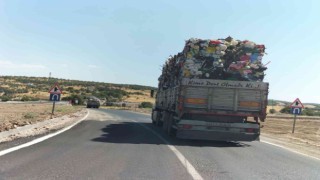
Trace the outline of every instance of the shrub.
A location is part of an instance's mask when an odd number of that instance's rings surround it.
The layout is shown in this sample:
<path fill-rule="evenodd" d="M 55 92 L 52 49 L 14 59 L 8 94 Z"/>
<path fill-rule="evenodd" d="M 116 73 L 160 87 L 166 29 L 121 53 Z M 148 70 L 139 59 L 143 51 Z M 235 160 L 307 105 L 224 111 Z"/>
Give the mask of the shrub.
<path fill-rule="evenodd" d="M 153 106 L 154 105 L 150 102 L 142 102 L 139 106 L 139 108 L 152 108 Z"/>
<path fill-rule="evenodd" d="M 32 113 L 33 112 L 29 112 L 25 114 L 24 117 L 24 118 L 28 119 L 32 119 L 36 117 L 36 114 Z"/>
<path fill-rule="evenodd" d="M 280 112 L 282 113 L 286 113 L 286 114 L 290 113 L 291 109 L 290 107 L 285 107 L 281 109 Z"/>
<path fill-rule="evenodd" d="M 129 94 L 134 95 L 145 95 L 141 92 L 129 92 Z"/>
<path fill-rule="evenodd" d="M 73 87 L 69 87 L 67 88 L 66 89 L 66 90 L 72 93 L 74 90 L 74 88 Z"/>
<path fill-rule="evenodd" d="M 8 96 L 2 96 L 1 98 L 0 96 L 1 101 L 5 102 L 10 100 L 12 99 Z"/>
<path fill-rule="evenodd" d="M 41 100 L 39 98 L 35 97 L 27 96 L 23 96 L 21 99 L 21 101 L 36 101 Z"/>
<path fill-rule="evenodd" d="M 277 112 L 276 111 L 275 109 L 271 109 L 270 108 L 269 113 L 273 114 Z"/>
<path fill-rule="evenodd" d="M 70 94 L 72 95 L 64 97 L 60 100 L 66 101 L 70 101 L 70 100 L 74 103 L 76 99 L 78 100 L 78 104 L 81 105 L 84 103 L 84 99 L 83 96 L 75 94 Z"/>
<path fill-rule="evenodd" d="M 28 96 L 23 96 L 21 99 L 21 101 L 30 101 L 32 99 Z"/>
<path fill-rule="evenodd" d="M 302 111 L 302 115 L 313 116 L 317 115 L 316 114 L 316 112 L 312 109 L 307 108 Z"/>

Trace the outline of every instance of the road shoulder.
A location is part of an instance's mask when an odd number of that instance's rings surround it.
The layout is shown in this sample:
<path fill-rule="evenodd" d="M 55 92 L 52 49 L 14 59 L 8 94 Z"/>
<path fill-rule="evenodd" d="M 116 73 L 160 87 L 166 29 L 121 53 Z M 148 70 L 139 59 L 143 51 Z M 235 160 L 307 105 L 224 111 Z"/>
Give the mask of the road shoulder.
<path fill-rule="evenodd" d="M 35 124 L 26 125 L 21 127 L 18 127 L 14 129 L 10 129 L 9 131 L 0 132 L 0 150 L 6 149 L 17 145 L 25 143 L 40 137 L 44 136 L 62 129 L 80 121 L 87 113 L 87 109 L 82 109 L 82 110 L 75 113 L 51 119 L 46 120 Z"/>
<path fill-rule="evenodd" d="M 320 160 L 320 147 L 308 144 L 298 144 L 290 142 L 288 139 L 281 139 L 269 134 L 262 134 L 260 137 L 260 141 L 266 143 L 283 148 L 296 153 L 309 157 Z"/>

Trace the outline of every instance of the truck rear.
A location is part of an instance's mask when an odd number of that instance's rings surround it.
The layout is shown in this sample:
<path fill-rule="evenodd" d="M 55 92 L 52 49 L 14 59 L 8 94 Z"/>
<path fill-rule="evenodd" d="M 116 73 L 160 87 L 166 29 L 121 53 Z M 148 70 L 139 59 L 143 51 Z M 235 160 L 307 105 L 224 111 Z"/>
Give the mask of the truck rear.
<path fill-rule="evenodd" d="M 257 82 L 232 81 L 197 79 L 183 79 L 181 85 L 173 88 L 158 92 L 157 96 L 156 105 L 154 109 L 152 118 L 154 124 L 163 125 L 164 130 L 171 135 L 176 135 L 178 138 L 187 139 L 221 140 L 222 141 L 251 141 L 259 139 L 260 131 L 260 125 L 258 119 L 264 121 L 266 117 L 266 112 L 268 89 L 268 83 Z"/>
<path fill-rule="evenodd" d="M 156 97 L 156 102 L 152 112 L 152 122 L 156 125 L 161 126 L 169 135 L 184 139 L 194 139 L 228 141 L 250 141 L 259 140 L 260 130 L 260 125 L 259 120 L 264 121 L 266 117 L 266 112 L 268 96 L 268 83 L 262 82 L 264 76 L 263 72 L 266 68 L 262 65 L 261 60 L 257 61 L 239 61 L 244 60 L 243 56 L 251 57 L 248 51 L 256 52 L 262 46 L 251 43 L 249 47 L 245 46 L 247 42 L 241 42 L 240 45 L 229 45 L 219 50 L 226 50 L 227 54 L 221 53 L 222 52 L 209 54 L 200 51 L 215 47 L 216 50 L 223 44 L 227 44 L 226 40 L 218 41 L 213 41 L 213 46 L 209 40 L 191 40 L 191 45 L 189 39 L 186 43 L 184 51 L 173 57 L 168 60 L 163 68 L 163 72 L 159 79 L 159 85 Z M 227 51 L 231 47 L 231 54 Z M 208 46 L 204 45 L 208 42 Z M 195 53 L 190 55 L 191 52 Z"/>

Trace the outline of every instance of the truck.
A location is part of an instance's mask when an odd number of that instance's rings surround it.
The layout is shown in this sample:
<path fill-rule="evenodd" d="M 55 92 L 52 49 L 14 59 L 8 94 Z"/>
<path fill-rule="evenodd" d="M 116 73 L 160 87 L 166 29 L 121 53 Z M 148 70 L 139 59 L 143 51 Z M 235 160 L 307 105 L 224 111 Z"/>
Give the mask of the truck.
<path fill-rule="evenodd" d="M 157 126 L 162 126 L 162 128 L 168 135 L 183 139 L 213 140 L 218 141 L 250 141 L 259 140 L 260 132 L 260 122 L 266 119 L 266 113 L 268 98 L 268 92 L 269 84 L 263 81 L 265 67 L 262 63 L 260 58 L 256 61 L 238 62 L 244 59 L 242 55 L 251 55 L 245 52 L 258 52 L 259 56 L 264 54 L 264 48 L 257 51 L 256 49 L 262 46 L 249 41 L 238 41 L 232 43 L 233 39 L 225 39 L 215 40 L 216 44 L 210 44 L 211 40 L 192 39 L 187 41 L 183 52 L 175 56 L 168 59 L 163 67 L 158 86 L 155 103 L 151 114 L 152 123 Z M 200 51 L 209 47 L 215 47 L 216 51 L 211 50 L 209 55 Z M 236 64 L 243 64 L 242 68 L 231 70 Z M 217 49 L 223 50 L 225 53 L 217 52 Z M 251 47 L 246 46 L 248 42 L 251 43 Z M 236 54 L 233 57 L 230 53 Z M 201 43 L 205 45 L 203 49 Z M 188 53 L 193 51 L 193 55 Z M 211 65 L 206 65 L 209 61 Z M 189 73 L 184 72 L 189 69 Z"/>

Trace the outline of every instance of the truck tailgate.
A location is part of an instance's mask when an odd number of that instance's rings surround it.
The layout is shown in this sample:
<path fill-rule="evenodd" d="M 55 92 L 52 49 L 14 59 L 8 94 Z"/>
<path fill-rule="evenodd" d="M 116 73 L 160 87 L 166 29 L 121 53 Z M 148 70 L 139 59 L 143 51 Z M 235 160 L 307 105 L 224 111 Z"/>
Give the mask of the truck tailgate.
<path fill-rule="evenodd" d="M 237 112 L 259 112 L 264 111 L 267 104 L 268 87 L 268 83 L 258 82 L 235 81 L 215 80 L 206 80 L 200 79 L 192 80 L 188 79 L 183 81 L 182 95 L 184 100 L 184 107 L 191 109 L 201 109 L 209 111 L 214 110 L 219 110 Z"/>

